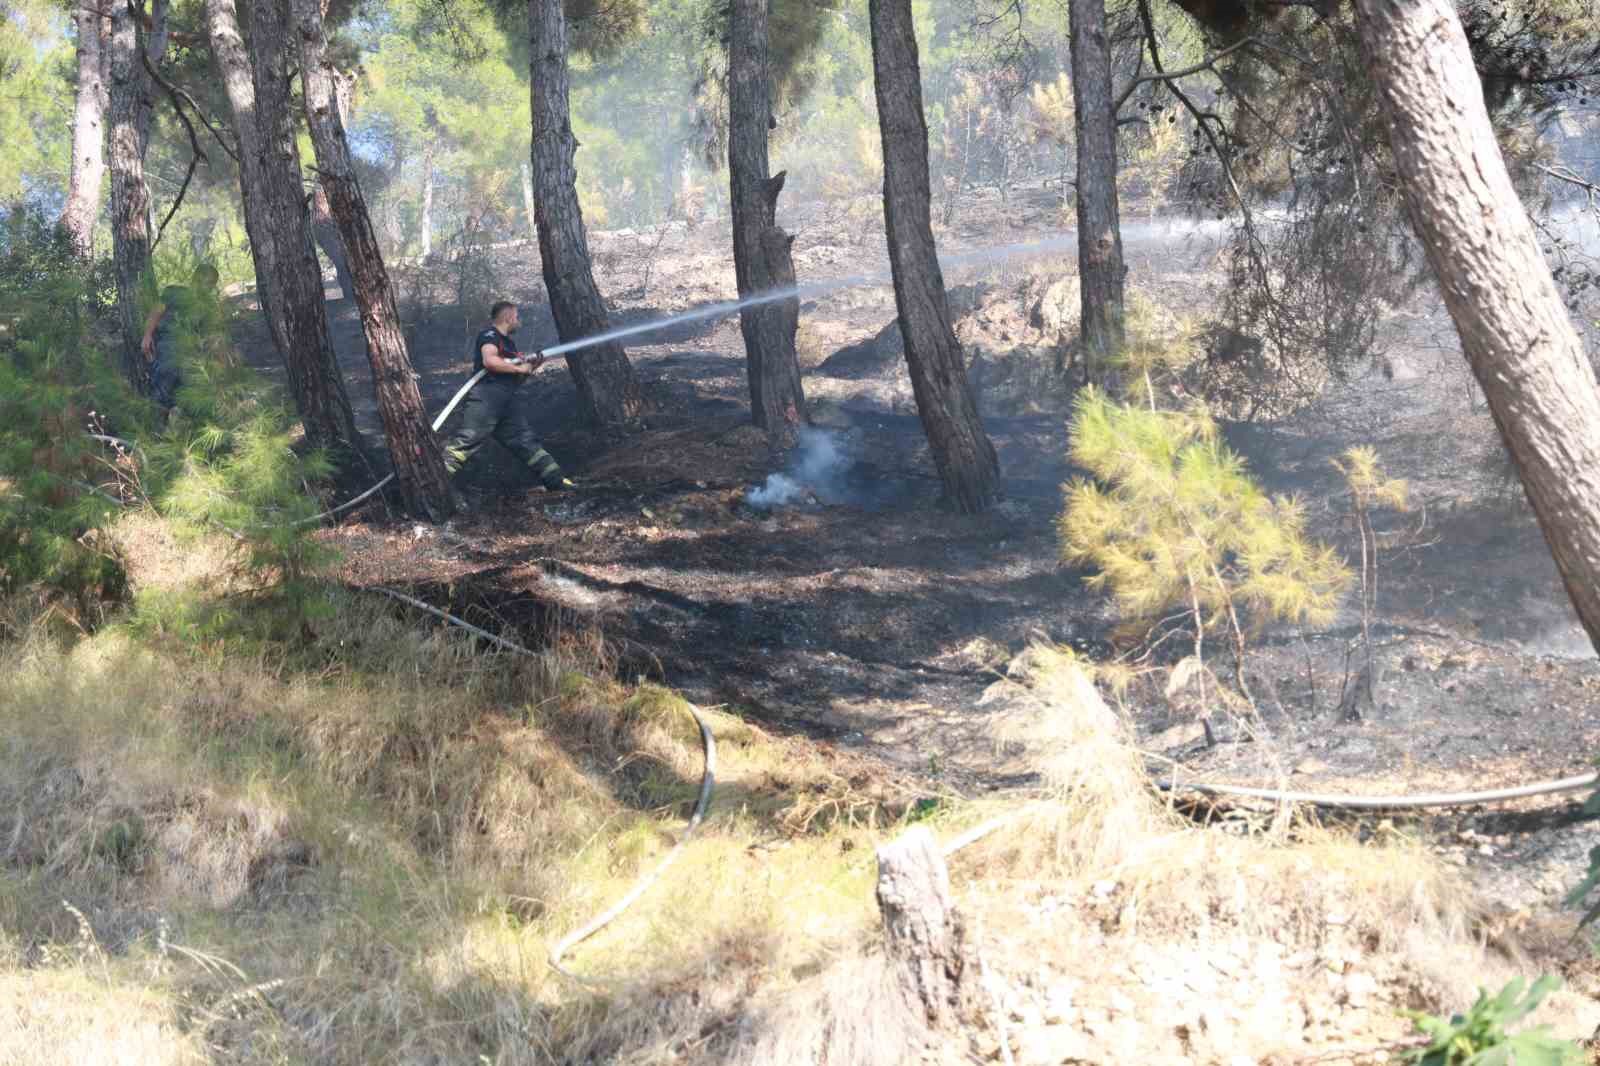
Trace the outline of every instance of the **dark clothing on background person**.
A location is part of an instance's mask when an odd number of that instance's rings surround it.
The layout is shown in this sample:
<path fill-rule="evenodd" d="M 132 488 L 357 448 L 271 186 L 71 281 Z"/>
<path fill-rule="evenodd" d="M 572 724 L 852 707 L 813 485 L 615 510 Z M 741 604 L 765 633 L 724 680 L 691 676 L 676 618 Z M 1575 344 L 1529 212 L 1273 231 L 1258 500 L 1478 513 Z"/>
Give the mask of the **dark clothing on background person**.
<path fill-rule="evenodd" d="M 183 285 L 170 285 L 160 293 L 160 302 L 164 308 L 153 336 L 154 355 L 149 369 L 152 396 L 162 408 L 169 409 L 176 405 L 176 393 L 182 382 L 178 351 L 179 339 L 198 325 L 199 305 L 193 290 Z"/>
<path fill-rule="evenodd" d="M 445 449 L 446 468 L 453 477 L 491 436 L 514 454 L 537 476 L 548 490 L 567 487 L 560 467 L 535 437 L 527 416 L 525 401 L 518 393 L 526 375 L 489 372 L 463 400 L 461 424 Z M 520 355 L 513 340 L 492 326 L 480 332 L 472 345 L 474 372 L 483 370 L 482 347 L 493 345 L 502 359 L 512 360 Z"/>

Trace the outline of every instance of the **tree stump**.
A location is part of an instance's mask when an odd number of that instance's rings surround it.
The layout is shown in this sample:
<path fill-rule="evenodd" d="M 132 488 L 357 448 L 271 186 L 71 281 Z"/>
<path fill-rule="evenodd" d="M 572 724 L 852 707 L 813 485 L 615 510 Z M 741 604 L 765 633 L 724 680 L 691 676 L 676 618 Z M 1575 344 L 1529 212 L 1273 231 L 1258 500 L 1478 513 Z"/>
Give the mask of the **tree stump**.
<path fill-rule="evenodd" d="M 898 988 L 913 1008 L 922 1011 L 928 1023 L 935 1028 L 950 1027 L 973 1015 L 980 973 L 960 915 L 950 900 L 948 869 L 935 839 L 926 828 L 917 827 L 877 849 L 878 868 L 877 897 L 883 920 L 891 969 Z"/>

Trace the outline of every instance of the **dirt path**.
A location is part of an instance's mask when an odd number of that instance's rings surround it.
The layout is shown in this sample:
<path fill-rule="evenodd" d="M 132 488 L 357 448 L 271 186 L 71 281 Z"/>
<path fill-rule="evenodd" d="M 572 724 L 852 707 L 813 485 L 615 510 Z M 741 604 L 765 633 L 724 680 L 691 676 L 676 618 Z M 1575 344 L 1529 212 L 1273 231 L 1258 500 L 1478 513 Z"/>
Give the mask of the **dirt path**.
<path fill-rule="evenodd" d="M 820 493 L 768 511 L 751 507 L 746 494 L 780 469 L 749 426 L 738 319 L 728 317 L 643 337 L 628 350 L 657 407 L 643 432 L 607 448 L 575 426 L 570 375 L 552 364 L 531 388 L 534 416 L 552 453 L 582 480 L 579 492 L 546 496 L 502 455 L 480 460 L 470 480 L 489 502 L 445 531 L 414 525 L 369 507 L 327 534 L 344 549 L 347 581 L 409 587 L 476 620 L 546 640 L 600 634 L 627 676 L 649 676 L 775 725 L 867 751 L 965 792 L 1031 782 L 1031 769 L 999 740 L 1038 711 L 1002 681 L 1007 663 L 1038 638 L 1106 656 L 1109 616 L 1080 573 L 1059 564 L 1055 526 L 1066 465 L 1064 412 L 988 419 L 1006 478 L 1007 500 L 989 515 L 966 519 L 938 508 L 936 478 L 902 372 L 805 378 L 814 420 L 838 454 Z M 1225 726 L 1223 745 L 1204 750 L 1193 712 L 1137 687 L 1129 707 L 1146 749 L 1193 772 L 1242 781 L 1370 792 L 1485 787 L 1581 772 L 1600 749 L 1600 667 L 1577 635 L 1547 553 L 1519 495 L 1496 488 L 1487 415 L 1469 408 L 1458 355 L 1428 350 L 1449 327 L 1434 308 L 1391 323 L 1399 368 L 1390 380 L 1375 373 L 1290 421 L 1228 430 L 1269 488 L 1303 494 L 1317 535 L 1354 551 L 1329 460 L 1354 443 L 1373 443 L 1422 507 L 1383 519 L 1375 707 L 1340 699 L 1361 659 L 1352 652 L 1360 621 L 1353 608 L 1324 634 L 1268 631 L 1249 664 L 1262 707 L 1261 720 Z M 1508 899 L 1531 902 L 1563 892 L 1600 836 L 1559 798 L 1520 804 L 1520 813 L 1431 818 L 1426 832 L 1504 886 Z M 615 319 L 636 322 L 733 296 L 733 277 L 719 232 L 673 232 L 648 259 L 653 236 L 595 234 L 601 289 L 620 294 Z M 835 291 L 802 307 L 804 359 L 812 369 L 833 351 L 871 339 L 894 316 L 891 291 L 882 286 Z M 413 314 L 412 350 L 426 402 L 437 411 L 467 373 L 467 324 L 452 306 Z M 1182 303 L 1199 292 L 1215 234 L 1168 232 L 1150 225 L 1129 240 L 1132 277 L 1155 278 Z M 885 268 L 880 233 L 820 216 L 802 224 L 795 259 L 806 281 Z M 977 209 L 941 246 L 952 254 L 1046 231 L 1044 200 L 1014 228 L 999 226 L 997 204 Z M 528 247 L 508 252 L 505 289 L 525 304 L 524 347 L 555 339 Z M 358 324 L 349 303 L 334 304 L 336 342 L 364 428 L 377 430 Z M 1027 264 L 1015 261 L 952 270 L 946 281 L 1015 286 Z M 263 329 L 240 334 L 247 357 L 274 374 Z"/>

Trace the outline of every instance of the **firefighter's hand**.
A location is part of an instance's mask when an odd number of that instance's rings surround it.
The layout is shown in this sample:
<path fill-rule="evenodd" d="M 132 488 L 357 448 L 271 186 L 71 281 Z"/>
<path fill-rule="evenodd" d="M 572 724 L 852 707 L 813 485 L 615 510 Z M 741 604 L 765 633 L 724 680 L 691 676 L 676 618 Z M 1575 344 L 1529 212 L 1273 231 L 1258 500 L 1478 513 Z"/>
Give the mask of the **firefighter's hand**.
<path fill-rule="evenodd" d="M 546 357 L 542 351 L 535 351 L 530 357 L 526 364 L 526 372 L 531 374 L 541 368 L 546 361 Z"/>
<path fill-rule="evenodd" d="M 142 338 L 141 346 L 141 350 L 147 361 L 153 359 L 153 338 L 147 335 Z"/>

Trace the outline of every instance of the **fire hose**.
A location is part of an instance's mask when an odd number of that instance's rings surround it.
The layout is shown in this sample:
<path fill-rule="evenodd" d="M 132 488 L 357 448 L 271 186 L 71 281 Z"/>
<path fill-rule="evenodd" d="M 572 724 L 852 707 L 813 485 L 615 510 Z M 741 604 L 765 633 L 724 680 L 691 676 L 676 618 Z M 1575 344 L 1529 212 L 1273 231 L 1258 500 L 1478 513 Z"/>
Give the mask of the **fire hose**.
<path fill-rule="evenodd" d="M 1337 809 L 1360 810 L 1391 810 L 1478 805 L 1593 787 L 1600 783 L 1600 772 L 1592 771 L 1581 775 L 1523 785 L 1483 791 L 1447 793 L 1429 793 L 1410 795 L 1365 796 L 1294 791 L 1248 786 L 1167 780 L 1156 783 L 1161 791 L 1189 791 L 1212 795 L 1235 796 Z"/>

